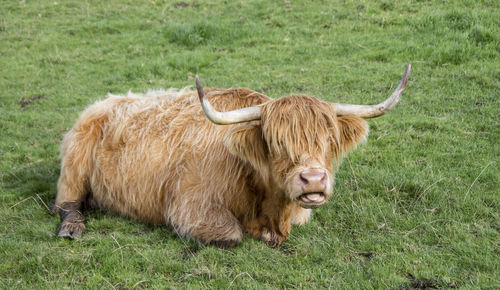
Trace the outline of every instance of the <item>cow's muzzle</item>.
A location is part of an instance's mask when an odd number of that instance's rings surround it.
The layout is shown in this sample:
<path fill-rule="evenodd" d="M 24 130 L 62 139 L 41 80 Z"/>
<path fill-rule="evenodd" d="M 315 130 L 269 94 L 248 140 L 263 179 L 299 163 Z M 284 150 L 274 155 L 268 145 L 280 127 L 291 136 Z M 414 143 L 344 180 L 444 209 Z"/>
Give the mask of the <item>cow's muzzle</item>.
<path fill-rule="evenodd" d="M 301 186 L 302 194 L 299 196 L 298 201 L 301 207 L 308 208 L 315 208 L 320 206 L 325 203 L 327 198 L 325 193 L 327 189 L 328 181 L 328 175 L 324 170 L 320 169 L 312 169 L 303 172 L 299 174 L 299 181 Z"/>

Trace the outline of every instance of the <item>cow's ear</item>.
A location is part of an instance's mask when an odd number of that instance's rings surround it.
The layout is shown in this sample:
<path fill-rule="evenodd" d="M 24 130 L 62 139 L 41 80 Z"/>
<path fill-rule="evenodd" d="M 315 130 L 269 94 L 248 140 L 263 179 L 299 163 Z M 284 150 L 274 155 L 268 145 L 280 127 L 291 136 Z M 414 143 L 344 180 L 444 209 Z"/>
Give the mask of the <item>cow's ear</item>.
<path fill-rule="evenodd" d="M 366 141 L 369 131 L 368 123 L 362 118 L 356 116 L 348 115 L 337 117 L 339 132 L 340 143 L 339 145 L 340 153 L 345 154 L 353 150 L 356 146 L 362 142 Z"/>
<path fill-rule="evenodd" d="M 267 146 L 263 137 L 262 130 L 260 125 L 242 125 L 232 129 L 227 133 L 225 141 L 226 146 L 231 153 L 250 163 L 256 170 L 267 170 L 266 162 L 268 154 Z"/>

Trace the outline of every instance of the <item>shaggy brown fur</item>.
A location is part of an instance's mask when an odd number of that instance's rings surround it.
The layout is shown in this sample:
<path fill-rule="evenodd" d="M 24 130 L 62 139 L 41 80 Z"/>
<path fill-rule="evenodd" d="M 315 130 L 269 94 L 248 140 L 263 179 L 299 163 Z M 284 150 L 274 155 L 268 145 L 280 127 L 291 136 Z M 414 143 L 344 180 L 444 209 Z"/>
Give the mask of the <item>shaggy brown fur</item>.
<path fill-rule="evenodd" d="M 369 130 L 364 119 L 352 116 L 337 117 L 333 105 L 311 97 L 293 95 L 274 100 L 248 89 L 230 89 L 224 90 L 206 89 L 206 93 L 213 106 L 221 112 L 260 104 L 263 119 L 242 124 L 224 126 L 211 123 L 203 114 L 196 92 L 188 91 L 175 92 L 169 91 L 152 92 L 145 95 L 112 96 L 91 106 L 82 114 L 74 127 L 64 138 L 62 145 L 62 167 L 56 202 L 63 221 L 59 235 L 78 237 L 84 230 L 80 204 L 86 199 L 100 208 L 114 211 L 150 223 L 171 225 L 179 235 L 192 237 L 204 243 L 222 246 L 236 246 L 245 232 L 276 247 L 289 236 L 291 224 L 303 224 L 310 218 L 310 209 L 302 208 L 297 200 L 301 193 L 296 181 L 302 171 L 309 168 L 323 168 L 328 176 L 327 199 L 330 194 L 335 166 L 343 155 L 364 140 Z"/>

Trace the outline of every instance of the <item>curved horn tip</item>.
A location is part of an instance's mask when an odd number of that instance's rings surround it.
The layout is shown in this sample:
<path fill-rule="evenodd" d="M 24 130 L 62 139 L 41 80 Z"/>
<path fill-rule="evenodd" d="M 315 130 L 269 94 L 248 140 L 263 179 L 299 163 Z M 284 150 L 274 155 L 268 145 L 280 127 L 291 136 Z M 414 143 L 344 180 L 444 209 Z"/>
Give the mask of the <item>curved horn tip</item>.
<path fill-rule="evenodd" d="M 386 113 L 392 109 L 399 101 L 402 94 L 406 86 L 409 76 L 411 68 L 411 64 L 406 65 L 406 70 L 399 84 L 395 90 L 390 97 L 383 102 L 377 105 L 356 105 L 335 103 L 336 109 L 338 115 L 355 115 L 364 118 L 374 118 L 382 115 Z"/>
<path fill-rule="evenodd" d="M 404 88 L 405 87 L 408 80 L 411 69 L 411 64 L 408 64 L 407 66 L 404 74 L 401 81 L 401 88 Z"/>
<path fill-rule="evenodd" d="M 195 78 L 195 80 L 199 98 L 200 98 L 200 100 L 205 96 L 203 88 L 199 79 L 198 75 L 196 75 Z"/>

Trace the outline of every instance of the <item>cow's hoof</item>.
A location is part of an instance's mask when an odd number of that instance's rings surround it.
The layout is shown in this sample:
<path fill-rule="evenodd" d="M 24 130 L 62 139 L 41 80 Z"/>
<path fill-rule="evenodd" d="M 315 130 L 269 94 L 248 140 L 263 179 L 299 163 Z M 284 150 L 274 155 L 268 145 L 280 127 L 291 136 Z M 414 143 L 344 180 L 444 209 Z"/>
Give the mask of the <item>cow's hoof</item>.
<path fill-rule="evenodd" d="M 224 249 L 236 247 L 240 242 L 239 240 L 219 240 L 215 241 L 212 241 L 208 244 L 212 245 L 216 246 L 216 247 Z"/>
<path fill-rule="evenodd" d="M 59 230 L 58 235 L 60 237 L 65 237 L 69 238 L 74 239 L 80 238 L 83 234 L 85 230 L 85 226 L 83 223 L 79 222 L 63 222 Z"/>
<path fill-rule="evenodd" d="M 273 231 L 268 230 L 267 228 L 263 228 L 261 236 L 261 240 L 271 247 L 278 247 L 286 238 L 286 236 L 281 235 Z"/>

